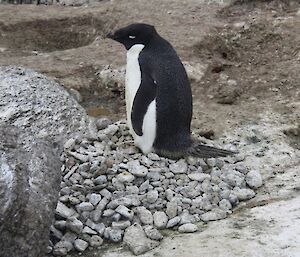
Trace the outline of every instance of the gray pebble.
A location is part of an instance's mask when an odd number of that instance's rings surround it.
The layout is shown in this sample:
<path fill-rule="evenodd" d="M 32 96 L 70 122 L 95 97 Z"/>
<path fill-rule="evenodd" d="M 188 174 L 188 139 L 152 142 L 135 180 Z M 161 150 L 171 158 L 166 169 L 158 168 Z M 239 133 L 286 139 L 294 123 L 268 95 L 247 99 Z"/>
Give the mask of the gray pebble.
<path fill-rule="evenodd" d="M 188 166 L 184 159 L 182 159 L 178 161 L 177 162 L 170 165 L 169 167 L 171 172 L 173 172 L 175 174 L 186 173 L 187 171 Z"/>
<path fill-rule="evenodd" d="M 88 234 L 91 235 L 97 235 L 97 232 L 90 228 L 91 227 L 85 226 L 82 231 L 82 233 Z"/>
<path fill-rule="evenodd" d="M 190 214 L 188 210 L 183 210 L 181 214 L 179 215 L 181 219 L 180 221 L 180 225 L 190 223 L 195 223 L 196 221 L 195 217 L 194 216 Z"/>
<path fill-rule="evenodd" d="M 110 198 L 111 200 L 111 194 L 112 196 L 111 192 L 106 189 L 103 189 L 99 192 L 100 194 L 101 195 L 105 198 L 109 200 Z"/>
<path fill-rule="evenodd" d="M 57 205 L 56 210 L 56 214 L 63 218 L 69 218 L 75 215 L 75 213 L 76 213 L 74 209 L 68 208 L 67 206 L 60 202 L 58 202 Z"/>
<path fill-rule="evenodd" d="M 53 251 L 53 255 L 58 256 L 64 256 L 73 249 L 73 244 L 71 242 L 67 241 L 61 241 L 57 243 L 54 247 Z"/>
<path fill-rule="evenodd" d="M 256 189 L 262 186 L 263 182 L 261 174 L 257 171 L 256 170 L 252 170 L 248 172 L 246 176 L 246 183 L 252 188 Z"/>
<path fill-rule="evenodd" d="M 155 228 L 153 226 L 147 225 L 145 227 L 144 225 L 144 230 L 147 237 L 153 240 L 158 240 L 158 241 L 163 239 L 163 235 Z"/>
<path fill-rule="evenodd" d="M 152 240 L 146 237 L 146 235 L 141 225 L 135 223 L 131 226 L 126 229 L 124 235 L 124 242 L 135 255 L 139 255 L 151 250 L 159 245 L 159 242 L 155 240 Z"/>
<path fill-rule="evenodd" d="M 116 212 L 120 214 L 125 218 L 131 220 L 132 220 L 133 216 L 134 216 L 134 212 L 126 207 L 127 206 L 121 205 L 119 205 L 115 210 Z"/>
<path fill-rule="evenodd" d="M 246 188 L 234 188 L 233 193 L 237 196 L 238 200 L 242 201 L 244 200 L 248 200 L 254 197 L 255 196 L 255 192 L 253 190 Z"/>
<path fill-rule="evenodd" d="M 101 195 L 100 194 L 92 193 L 90 196 L 89 202 L 94 206 L 95 206 L 99 203 L 101 199 Z"/>
<path fill-rule="evenodd" d="M 75 152 L 71 152 L 70 150 L 69 154 L 73 156 L 75 158 L 79 160 L 83 163 L 87 162 L 89 160 L 89 156 L 84 154 L 82 154 Z"/>
<path fill-rule="evenodd" d="M 222 210 L 218 208 L 216 208 L 211 211 L 205 213 L 200 216 L 201 220 L 205 222 L 211 221 L 218 220 L 226 218 L 227 214 L 226 211 Z"/>
<path fill-rule="evenodd" d="M 161 211 L 156 211 L 153 215 L 154 222 L 154 226 L 159 229 L 162 229 L 166 227 L 168 221 L 168 217 L 165 212 Z"/>
<path fill-rule="evenodd" d="M 100 236 L 96 235 L 95 235 L 91 236 L 91 237 L 89 241 L 89 244 L 93 247 L 98 247 L 102 245 L 103 244 L 103 240 Z"/>
<path fill-rule="evenodd" d="M 222 199 L 219 203 L 220 210 L 221 209 L 225 211 L 231 210 L 232 208 L 232 206 L 229 200 L 225 199 Z"/>
<path fill-rule="evenodd" d="M 93 180 L 95 181 L 93 181 L 95 185 L 101 185 L 107 183 L 107 176 L 105 175 L 102 175 L 98 176 L 98 177 Z"/>
<path fill-rule="evenodd" d="M 74 245 L 75 249 L 81 252 L 83 252 L 88 246 L 88 242 L 85 241 L 81 239 L 76 239 L 74 243 Z"/>
<path fill-rule="evenodd" d="M 129 221 L 119 221 L 117 222 L 112 222 L 112 223 L 111 227 L 115 229 L 118 229 L 123 230 L 130 226 L 131 224 L 131 222 Z"/>
<path fill-rule="evenodd" d="M 140 164 L 138 160 L 133 160 L 135 161 L 131 161 L 127 163 L 128 167 L 128 171 L 133 175 L 139 177 L 143 177 L 147 176 L 148 172 L 148 170 L 145 166 L 141 165 Z"/>
<path fill-rule="evenodd" d="M 116 243 L 121 241 L 122 240 L 123 232 L 123 231 L 119 229 L 108 228 L 106 229 L 108 234 L 109 238 L 111 241 Z"/>
<path fill-rule="evenodd" d="M 180 226 L 179 225 L 178 231 L 181 233 L 193 233 L 197 231 L 198 231 L 198 227 L 194 224 L 190 223 L 185 223 L 187 224 L 184 224 Z"/>
<path fill-rule="evenodd" d="M 155 161 L 159 161 L 160 159 L 160 158 L 157 154 L 153 153 L 149 153 L 147 156 L 150 160 Z"/>
<path fill-rule="evenodd" d="M 64 145 L 64 149 L 71 150 L 75 147 L 76 141 L 74 138 L 71 138 L 67 140 Z"/>
<path fill-rule="evenodd" d="M 177 216 L 169 220 L 166 226 L 166 228 L 171 228 L 179 224 L 179 223 L 181 219 L 179 216 Z"/>
<path fill-rule="evenodd" d="M 76 206 L 76 210 L 79 212 L 88 211 L 92 211 L 94 208 L 93 204 L 89 202 L 83 202 L 77 205 Z"/>
<path fill-rule="evenodd" d="M 198 181 L 201 182 L 205 180 L 206 179 L 210 179 L 211 177 L 210 175 L 205 173 L 201 173 L 195 172 L 196 173 L 192 173 L 188 174 L 188 177 L 192 180 Z"/>
<path fill-rule="evenodd" d="M 142 224 L 149 225 L 153 224 L 153 218 L 152 213 L 143 206 L 139 206 L 141 207 L 137 207 L 136 210 L 137 214 L 139 218 L 142 223 Z"/>
<path fill-rule="evenodd" d="M 153 190 L 149 191 L 146 195 L 146 201 L 150 203 L 155 203 L 157 200 L 159 195 L 157 190 Z"/>
<path fill-rule="evenodd" d="M 67 228 L 72 231 L 78 234 L 80 234 L 82 232 L 83 228 L 83 223 L 79 220 L 76 218 L 71 219 L 67 220 L 66 225 Z"/>
<path fill-rule="evenodd" d="M 135 177 L 135 176 L 130 173 L 126 171 L 125 171 L 121 173 L 116 176 L 116 178 L 119 182 L 124 183 L 130 183 L 134 181 Z"/>
<path fill-rule="evenodd" d="M 167 203 L 166 213 L 170 219 L 175 217 L 177 215 L 177 211 L 178 207 L 177 202 L 176 200 L 172 200 L 172 201 Z"/>

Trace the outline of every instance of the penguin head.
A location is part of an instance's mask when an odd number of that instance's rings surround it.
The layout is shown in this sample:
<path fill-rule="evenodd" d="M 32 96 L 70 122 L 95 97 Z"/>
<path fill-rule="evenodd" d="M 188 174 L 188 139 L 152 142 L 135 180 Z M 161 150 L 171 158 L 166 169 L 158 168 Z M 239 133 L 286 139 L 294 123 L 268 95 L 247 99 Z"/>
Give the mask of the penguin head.
<path fill-rule="evenodd" d="M 146 46 L 152 38 L 156 33 L 154 26 L 146 24 L 140 23 L 136 23 L 125 27 L 118 30 L 113 33 L 108 33 L 107 37 L 116 41 L 124 45 L 127 50 L 129 50 L 133 45 L 140 44 Z"/>

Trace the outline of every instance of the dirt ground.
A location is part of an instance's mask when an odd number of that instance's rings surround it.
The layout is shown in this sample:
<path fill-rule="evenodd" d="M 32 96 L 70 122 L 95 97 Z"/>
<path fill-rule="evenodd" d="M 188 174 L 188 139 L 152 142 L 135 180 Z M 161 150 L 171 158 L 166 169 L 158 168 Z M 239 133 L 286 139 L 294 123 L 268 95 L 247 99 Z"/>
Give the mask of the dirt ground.
<path fill-rule="evenodd" d="M 204 75 L 200 78 L 192 81 L 194 107 L 193 132 L 220 141 L 236 141 L 241 151 L 249 157 L 245 160 L 250 167 L 262 170 L 265 180 L 265 185 L 254 200 L 234 212 L 231 218 L 208 226 L 205 230 L 205 236 L 212 237 L 209 231 L 214 231 L 217 227 L 242 222 L 241 214 L 250 217 L 246 227 L 254 220 L 261 219 L 263 215 L 257 217 L 253 213 L 260 213 L 265 207 L 265 213 L 274 212 L 282 207 L 282 216 L 277 220 L 281 225 L 285 210 L 292 215 L 297 212 L 298 229 L 291 247 L 280 246 L 275 253 L 271 251 L 277 241 L 273 240 L 268 252 L 263 246 L 261 253 L 255 243 L 248 246 L 258 249 L 257 256 L 282 256 L 299 257 L 300 226 L 299 222 L 300 212 L 299 204 L 300 172 L 299 150 L 300 146 L 300 2 L 291 0 L 237 0 L 230 4 L 229 1 L 204 1 L 194 0 L 184 1 L 134 0 L 122 1 L 113 0 L 95 3 L 80 7 L 43 6 L 25 5 L 0 5 L 0 65 L 21 65 L 41 72 L 53 78 L 69 89 L 73 88 L 79 91 L 83 97 L 82 104 L 91 115 L 107 115 L 114 119 L 125 118 L 125 112 L 123 94 L 123 86 L 116 83 L 106 84 L 99 75 L 101 70 L 108 66 L 113 69 L 117 69 L 125 65 L 125 51 L 120 45 L 104 38 L 108 32 L 133 22 L 143 22 L 153 24 L 161 35 L 172 43 L 182 60 L 188 62 L 193 66 L 202 65 Z M 237 250 L 238 246 L 231 242 L 225 234 L 216 233 L 213 237 L 217 238 L 220 246 L 206 242 L 206 248 L 195 250 L 196 254 L 188 251 L 189 244 L 177 246 L 181 255 L 176 256 L 198 257 L 200 253 L 212 257 L 253 256 Z M 186 241 L 190 237 L 184 238 L 174 235 L 166 240 L 159 249 L 147 256 L 170 256 L 174 242 Z M 209 249 L 221 247 L 226 240 L 225 247 L 229 255 L 218 252 L 212 253 Z M 267 228 L 256 237 L 262 241 L 261 246 L 267 244 L 261 236 L 275 232 Z M 114 252 L 105 256 L 127 256 L 122 252 L 118 255 L 119 249 L 109 250 Z M 195 243 L 204 239 L 200 233 L 189 240 Z M 103 256 L 95 252 L 83 256 Z M 291 223 L 286 226 L 292 228 L 296 223 Z M 232 227 L 226 232 L 230 233 Z"/>

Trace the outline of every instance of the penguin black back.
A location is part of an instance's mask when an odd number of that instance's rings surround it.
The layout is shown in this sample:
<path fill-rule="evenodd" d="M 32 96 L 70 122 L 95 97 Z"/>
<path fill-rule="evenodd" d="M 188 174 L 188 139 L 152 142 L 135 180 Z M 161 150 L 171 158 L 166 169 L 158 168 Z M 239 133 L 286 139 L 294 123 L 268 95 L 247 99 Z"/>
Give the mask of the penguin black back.
<path fill-rule="evenodd" d="M 157 85 L 156 95 L 157 101 L 157 123 L 156 138 L 154 144 L 155 150 L 159 152 L 181 152 L 188 148 L 191 144 L 190 127 L 192 116 L 192 96 L 190 84 L 184 67 L 181 62 L 177 54 L 171 45 L 164 39 L 157 34 L 155 34 L 147 46 L 142 51 L 139 58 L 141 65 L 145 67 L 145 71 L 152 76 Z"/>

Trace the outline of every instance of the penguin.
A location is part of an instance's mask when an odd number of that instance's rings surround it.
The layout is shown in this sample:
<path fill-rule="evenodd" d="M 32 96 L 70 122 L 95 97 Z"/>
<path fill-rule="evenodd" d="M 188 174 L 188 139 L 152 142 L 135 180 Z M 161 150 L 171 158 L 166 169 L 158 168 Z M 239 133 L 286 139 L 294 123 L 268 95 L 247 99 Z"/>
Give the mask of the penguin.
<path fill-rule="evenodd" d="M 124 45 L 127 51 L 126 79 L 125 84 L 125 93 L 127 120 L 128 126 L 134 140 L 135 145 L 145 154 L 154 152 L 161 156 L 167 157 L 173 159 L 178 159 L 189 155 L 202 158 L 219 157 L 223 157 L 234 154 L 235 152 L 204 145 L 191 137 L 192 101 L 192 95 L 190 83 L 185 69 L 181 61 L 176 52 L 170 43 L 158 34 L 154 26 L 142 23 L 134 23 L 107 35 L 107 37 Z"/>

